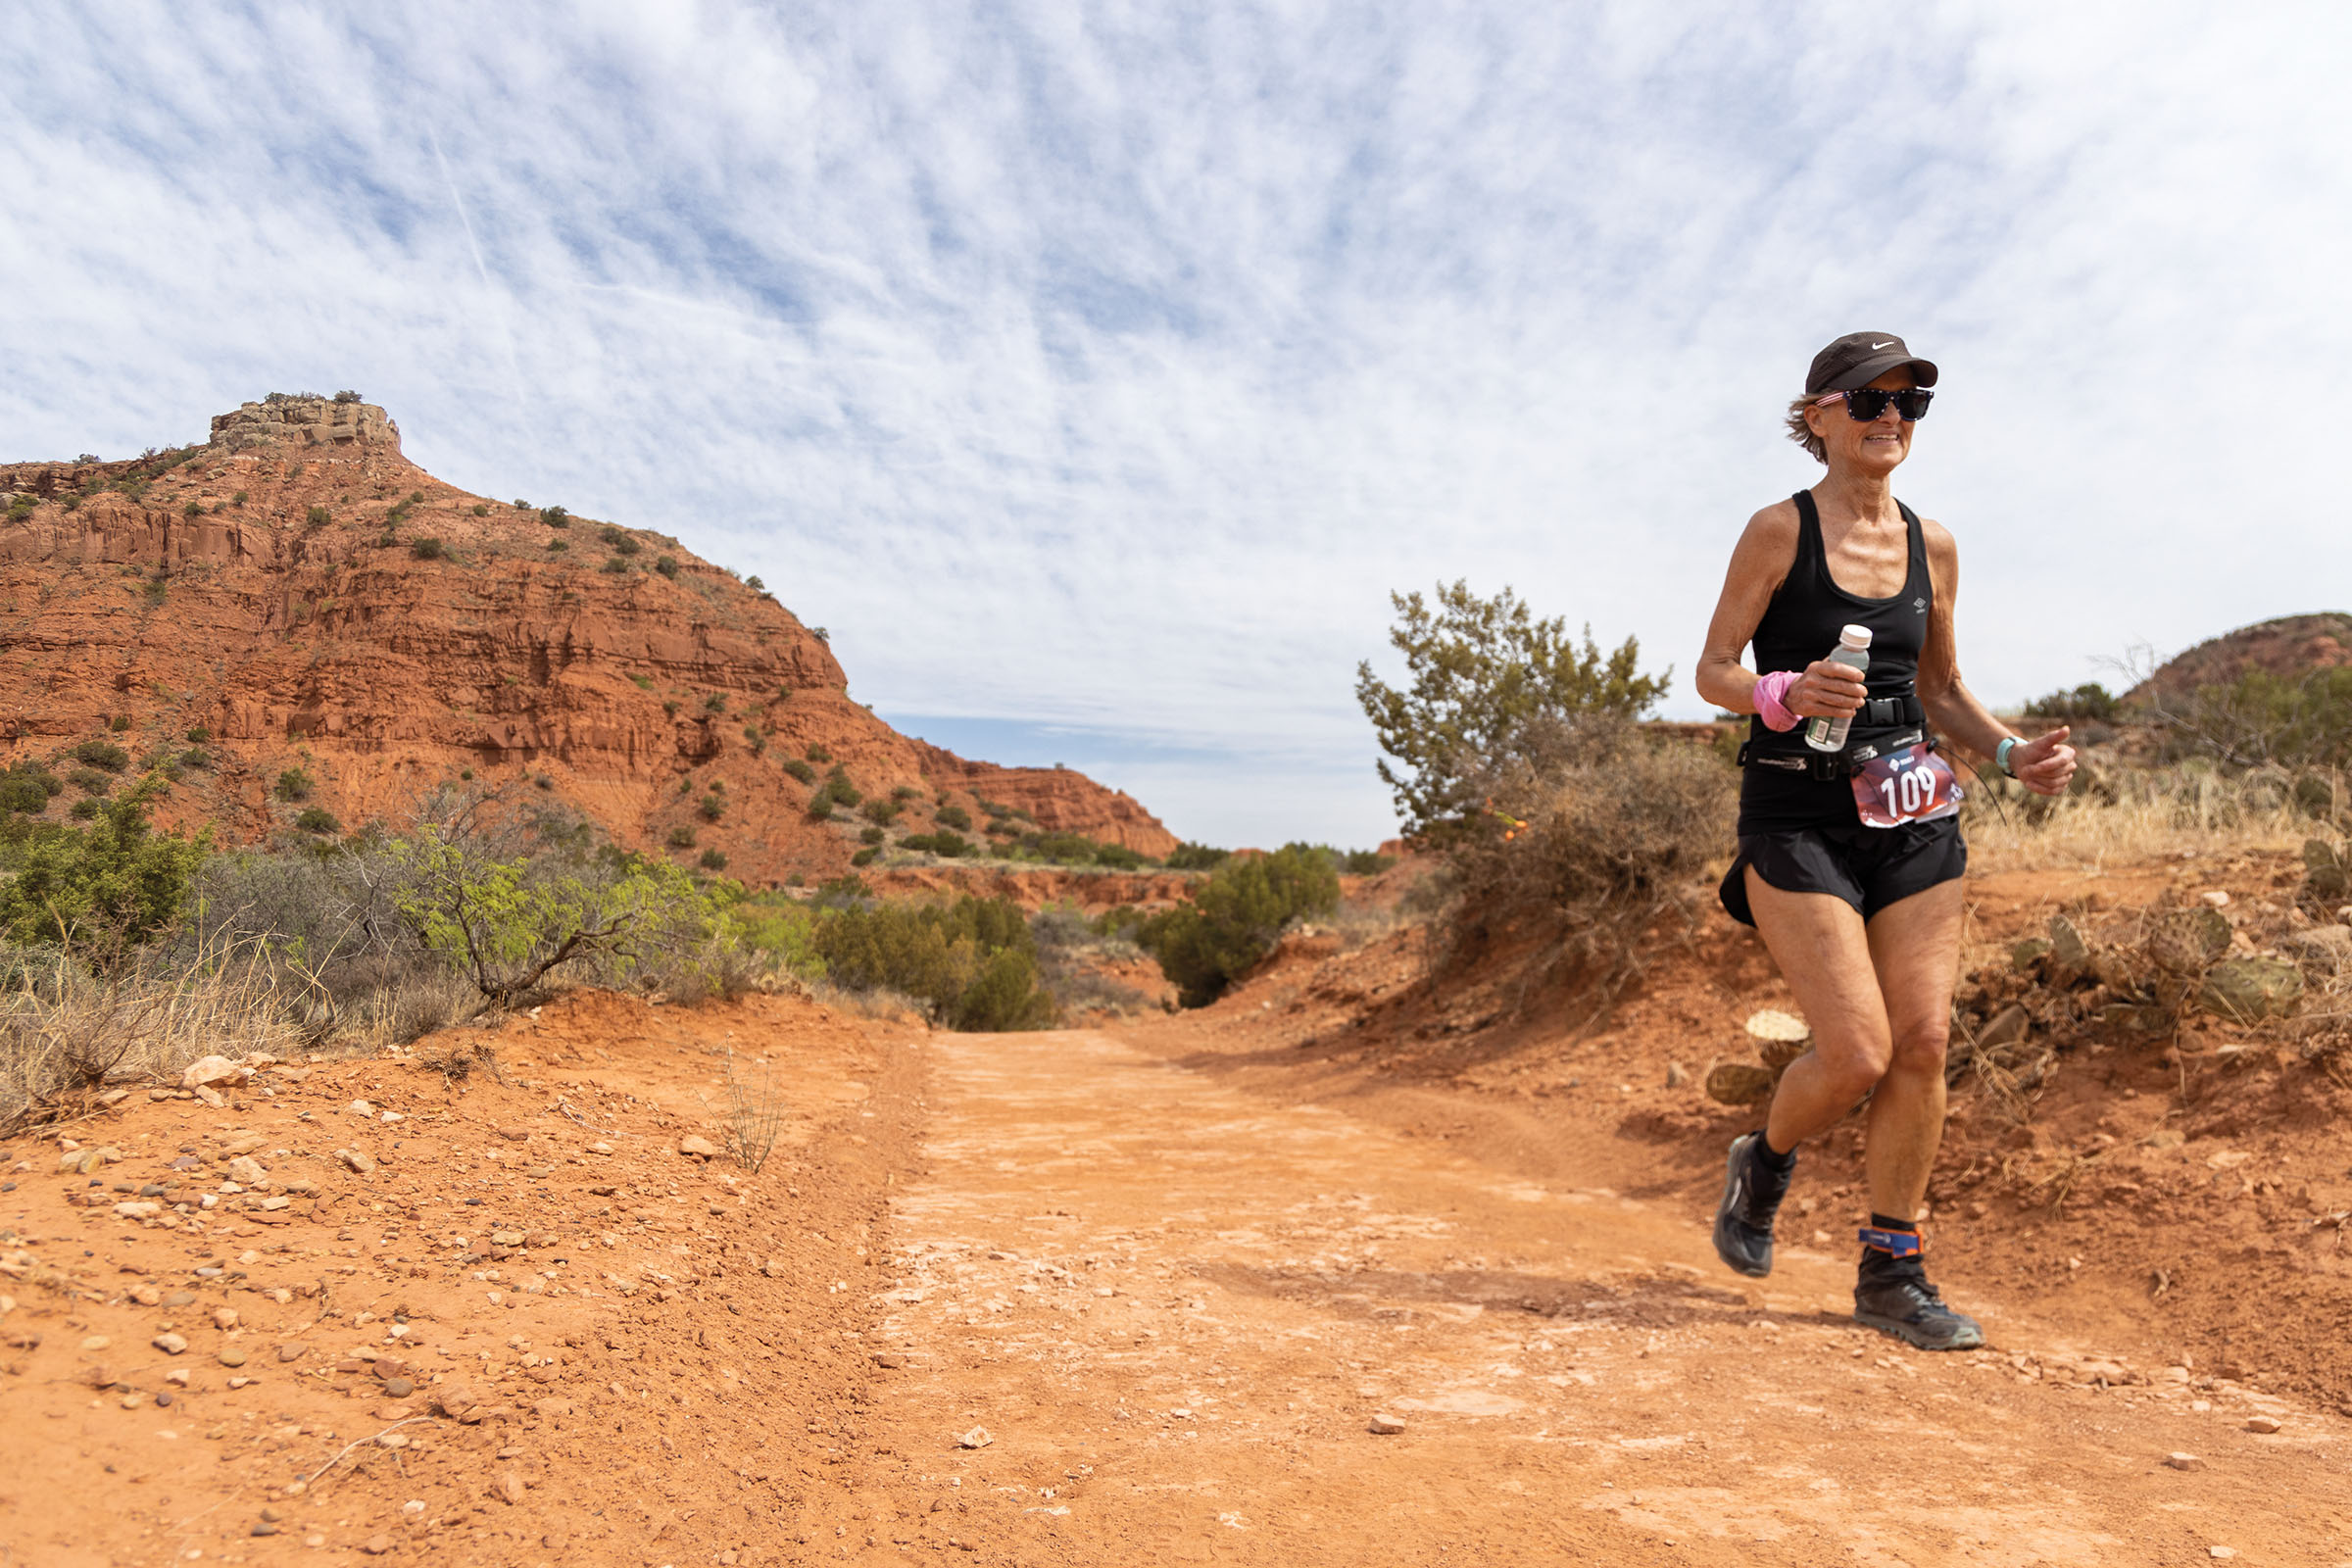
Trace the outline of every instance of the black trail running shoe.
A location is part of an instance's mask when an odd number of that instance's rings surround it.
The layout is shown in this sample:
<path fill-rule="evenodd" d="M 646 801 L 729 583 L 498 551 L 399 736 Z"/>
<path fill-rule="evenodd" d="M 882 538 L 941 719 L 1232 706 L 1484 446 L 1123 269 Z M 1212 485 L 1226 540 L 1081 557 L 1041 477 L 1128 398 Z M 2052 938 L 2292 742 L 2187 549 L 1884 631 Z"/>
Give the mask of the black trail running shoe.
<path fill-rule="evenodd" d="M 1758 1131 L 1735 1139 L 1728 1154 L 1726 1183 L 1713 1229 L 1713 1242 L 1720 1257 L 1732 1270 L 1754 1278 L 1769 1276 L 1773 1265 L 1773 1227 L 1777 1210 L 1788 1187 L 1794 1165 L 1776 1171 L 1756 1160 L 1754 1148 L 1764 1136 Z"/>
<path fill-rule="evenodd" d="M 1914 1265 L 1914 1271 L 1875 1274 L 1866 1268 L 1855 1288 L 1854 1319 L 1925 1350 L 1965 1350 L 1984 1347 L 1984 1339 L 1980 1324 L 1943 1303 L 1938 1292 Z"/>

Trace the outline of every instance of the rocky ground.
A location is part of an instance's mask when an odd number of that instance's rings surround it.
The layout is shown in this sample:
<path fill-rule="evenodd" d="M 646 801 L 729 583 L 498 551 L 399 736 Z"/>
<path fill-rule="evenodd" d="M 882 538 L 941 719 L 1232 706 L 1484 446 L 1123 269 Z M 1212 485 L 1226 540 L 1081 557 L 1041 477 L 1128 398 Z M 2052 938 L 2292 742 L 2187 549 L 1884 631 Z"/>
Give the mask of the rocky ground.
<path fill-rule="evenodd" d="M 1786 998 L 1750 938 L 1710 923 L 1590 1035 L 1494 996 L 1417 986 L 1416 934 L 1301 941 L 1216 1008 L 1088 1031 L 957 1037 L 773 996 L 692 1011 L 589 994 L 379 1059 L 273 1064 L 209 1086 L 221 1104 L 140 1089 L 83 1122 L 10 1144 L 0 1210 L 0 1544 L 24 1562 L 434 1560 L 470 1563 L 1236 1562 L 2084 1563 L 2352 1561 L 2342 1211 L 2352 1207 L 2339 1089 L 2262 1031 L 2203 1025 L 2172 1044 L 2088 1041 L 2057 1056 L 2023 1121 L 1964 1085 L 1932 1198 L 1936 1273 L 1992 1336 L 1984 1353 L 1921 1356 L 1847 1321 L 1857 1168 L 1847 1134 L 1807 1153 L 1770 1281 L 1723 1273 L 1704 1234 L 1725 1142 L 1755 1118 L 1699 1091 L 1716 1059 L 1753 1059 L 1743 1018 Z M 2226 890 L 2246 933 L 2281 916 L 2283 856 L 2079 873 L 1994 872 L 1978 881 L 1971 965 L 1988 969 L 2062 909 L 2096 934 L 2107 913 Z M 767 1073 L 785 1111 L 780 1149 L 760 1173 L 695 1152 L 723 1133 L 729 1051 L 740 1079 Z"/>

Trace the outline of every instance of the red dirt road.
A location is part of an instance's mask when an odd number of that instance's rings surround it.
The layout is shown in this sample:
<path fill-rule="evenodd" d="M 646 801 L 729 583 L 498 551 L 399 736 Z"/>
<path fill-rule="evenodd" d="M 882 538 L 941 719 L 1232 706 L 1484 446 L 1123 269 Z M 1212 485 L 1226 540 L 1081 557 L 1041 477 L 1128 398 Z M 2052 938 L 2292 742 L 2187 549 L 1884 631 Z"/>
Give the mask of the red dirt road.
<path fill-rule="evenodd" d="M 1099 1033 L 930 1037 L 925 1177 L 892 1204 L 894 1286 L 874 1339 L 908 1360 L 885 1385 L 876 1409 L 906 1462 L 883 1490 L 913 1505 L 841 1544 L 856 1560 L 885 1560 L 937 1542 L 922 1497 L 997 1498 L 1009 1561 L 2086 1564 L 2213 1561 L 2335 1565 L 2352 1559 L 2345 1422 L 2229 1386 L 2200 1395 L 2156 1367 L 2112 1367 L 2118 1387 L 2035 1380 L 2014 1357 L 2065 1358 L 2032 1313 L 1972 1296 L 1996 1348 L 1960 1357 L 1919 1354 L 1847 1321 L 1850 1261 L 1799 1248 L 1760 1284 L 1722 1271 L 1693 1214 L 1556 1182 L 1540 1186 L 1322 1107 L 1239 1091 Z M 953 1446 L 973 1426 L 994 1440 L 975 1451 Z M 2282 1425 L 2275 1436 L 2244 1430 L 2266 1413 Z"/>

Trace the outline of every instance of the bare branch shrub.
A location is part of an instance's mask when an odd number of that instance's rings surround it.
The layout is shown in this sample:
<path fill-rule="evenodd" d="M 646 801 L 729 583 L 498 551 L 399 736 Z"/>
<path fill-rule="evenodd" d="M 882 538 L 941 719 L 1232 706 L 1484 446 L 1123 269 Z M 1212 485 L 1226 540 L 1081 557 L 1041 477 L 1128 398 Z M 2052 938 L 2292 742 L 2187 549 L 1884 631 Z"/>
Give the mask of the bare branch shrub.
<path fill-rule="evenodd" d="M 757 1076 L 747 1076 L 732 1050 L 727 1056 L 728 1114 L 724 1132 L 728 1153 L 741 1166 L 756 1175 L 767 1161 L 787 1119 L 788 1109 L 769 1063 L 760 1062 Z"/>

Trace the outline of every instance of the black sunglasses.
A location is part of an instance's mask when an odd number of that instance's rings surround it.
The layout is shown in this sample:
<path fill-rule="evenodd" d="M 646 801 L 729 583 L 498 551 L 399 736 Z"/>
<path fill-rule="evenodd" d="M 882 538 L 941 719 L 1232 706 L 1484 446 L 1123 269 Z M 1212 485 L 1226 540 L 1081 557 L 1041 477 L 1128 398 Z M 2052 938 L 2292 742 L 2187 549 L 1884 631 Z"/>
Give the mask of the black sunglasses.
<path fill-rule="evenodd" d="M 1933 390 L 1924 389 L 1890 390 L 1865 387 L 1817 399 L 1817 404 L 1825 404 L 1842 397 L 1853 419 L 1866 422 L 1878 418 L 1891 401 L 1903 422 L 1914 422 L 1925 416 L 1934 396 Z"/>

